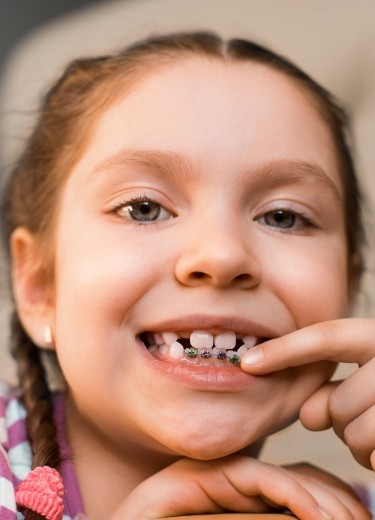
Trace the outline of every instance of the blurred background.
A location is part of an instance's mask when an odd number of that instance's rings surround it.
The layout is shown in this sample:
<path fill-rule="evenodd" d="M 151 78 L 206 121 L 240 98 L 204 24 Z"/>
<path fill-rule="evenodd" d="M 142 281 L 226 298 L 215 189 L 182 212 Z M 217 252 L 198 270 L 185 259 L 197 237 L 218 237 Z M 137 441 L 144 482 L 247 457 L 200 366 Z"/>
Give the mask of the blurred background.
<path fill-rule="evenodd" d="M 33 124 L 41 95 L 70 60 L 82 55 L 91 56 L 116 50 L 135 40 L 154 34 L 175 30 L 208 29 L 217 31 L 224 36 L 239 36 L 257 40 L 293 60 L 338 97 L 351 114 L 355 139 L 355 154 L 360 177 L 368 200 L 368 218 L 370 232 L 372 228 L 371 206 L 375 198 L 375 0 L 239 0 L 107 0 L 0 0 L 0 143 L 1 183 L 15 160 Z M 375 474 L 359 466 L 351 457 L 347 449 L 330 431 L 318 433 L 306 432 L 298 423 L 269 439 L 263 454 L 263 459 L 276 463 L 308 460 L 352 482 L 364 482 L 375 485 Z M 7 324 L 9 306 L 6 279 L 2 277 L 0 321 L 0 378 L 14 381 L 14 368 L 7 352 L 8 335 Z M 375 317 L 375 302 L 374 249 L 370 243 L 367 259 L 367 269 L 356 311 L 356 315 Z M 344 377 L 354 370 L 355 366 L 341 366 L 337 378 Z"/>

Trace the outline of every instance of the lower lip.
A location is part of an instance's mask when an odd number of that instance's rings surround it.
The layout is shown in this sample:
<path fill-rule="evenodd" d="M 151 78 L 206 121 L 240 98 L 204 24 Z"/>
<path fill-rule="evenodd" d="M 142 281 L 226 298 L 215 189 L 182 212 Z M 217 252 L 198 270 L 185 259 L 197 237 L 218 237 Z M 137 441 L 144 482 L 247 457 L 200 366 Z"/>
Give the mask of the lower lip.
<path fill-rule="evenodd" d="M 173 380 L 178 384 L 199 390 L 208 391 L 221 391 L 226 392 L 230 391 L 235 392 L 247 390 L 260 385 L 270 378 L 267 376 L 255 376 L 247 374 L 238 367 L 216 367 L 191 365 L 180 363 L 171 363 L 159 360 L 150 354 L 142 343 L 143 362 L 149 366 L 151 370 L 157 371 L 160 376 Z"/>

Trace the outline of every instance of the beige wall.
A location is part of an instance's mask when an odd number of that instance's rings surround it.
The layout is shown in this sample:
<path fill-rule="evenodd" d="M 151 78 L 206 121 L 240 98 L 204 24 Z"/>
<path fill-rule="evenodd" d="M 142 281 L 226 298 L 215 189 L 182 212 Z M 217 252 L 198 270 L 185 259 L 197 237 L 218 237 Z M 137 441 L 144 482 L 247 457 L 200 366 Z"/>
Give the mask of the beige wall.
<path fill-rule="evenodd" d="M 139 0 L 135 1 L 107 1 L 96 7 L 87 8 L 72 16 L 61 18 L 31 34 L 21 42 L 10 57 L 0 92 L 0 111 L 2 118 L 0 123 L 1 151 L 6 163 L 10 164 L 18 154 L 24 136 L 32 124 L 38 100 L 45 87 L 61 70 L 68 61 L 80 55 L 94 55 L 117 49 L 136 39 L 155 33 L 174 30 L 203 28 L 217 30 L 225 36 L 237 35 L 253 38 L 270 46 L 294 60 L 332 91 L 348 106 L 353 117 L 358 162 L 363 183 L 370 202 L 375 200 L 375 40 L 374 32 L 375 4 L 372 0 L 240 0 Z M 331 432 L 313 434 L 305 432 L 297 425 L 289 431 L 280 433 L 267 445 L 264 458 L 278 462 L 309 459 L 350 479 L 374 480 L 373 474 L 360 468 L 351 458 L 345 447 L 336 440 Z M 3 332 L 0 347 L 0 377 L 14 378 L 13 369 L 6 352 L 7 346 L 7 303 L 1 302 L 0 327 Z M 365 278 L 363 295 L 357 312 L 361 315 L 374 316 L 375 303 L 374 278 L 370 272 Z M 345 374 L 354 368 L 341 369 Z M 369 257 L 370 267 L 374 261 Z"/>

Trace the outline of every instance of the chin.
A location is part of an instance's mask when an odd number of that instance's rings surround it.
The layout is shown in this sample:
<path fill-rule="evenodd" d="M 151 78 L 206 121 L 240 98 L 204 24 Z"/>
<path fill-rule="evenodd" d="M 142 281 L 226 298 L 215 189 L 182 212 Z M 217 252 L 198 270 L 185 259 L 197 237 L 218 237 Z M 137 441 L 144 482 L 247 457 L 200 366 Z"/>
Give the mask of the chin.
<path fill-rule="evenodd" d="M 242 435 L 238 432 L 231 431 L 226 434 L 217 434 L 207 435 L 207 431 L 200 436 L 196 433 L 187 432 L 184 436 L 181 432 L 176 436 L 173 436 L 173 440 L 169 437 L 168 439 L 161 442 L 168 450 L 182 457 L 186 457 L 198 460 L 211 460 L 224 457 L 228 455 L 240 452 L 248 454 L 250 456 L 256 456 L 263 441 L 258 438 L 251 439 L 248 431 Z"/>

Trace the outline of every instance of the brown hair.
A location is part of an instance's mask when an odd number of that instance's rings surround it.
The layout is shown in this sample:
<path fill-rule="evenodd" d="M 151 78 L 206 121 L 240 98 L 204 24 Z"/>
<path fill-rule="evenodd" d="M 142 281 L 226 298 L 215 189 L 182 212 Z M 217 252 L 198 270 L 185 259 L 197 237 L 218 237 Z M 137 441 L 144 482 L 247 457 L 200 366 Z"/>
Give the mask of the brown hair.
<path fill-rule="evenodd" d="M 348 141 L 348 121 L 345 112 L 328 92 L 292 63 L 279 55 L 253 42 L 237 39 L 224 41 L 215 34 L 204 32 L 180 33 L 148 39 L 129 47 L 124 51 L 114 55 L 74 61 L 67 69 L 61 78 L 46 95 L 36 127 L 8 183 L 2 206 L 4 233 L 7 245 L 14 229 L 21 225 L 27 228 L 37 237 L 43 263 L 44 274 L 49 282 L 53 279 L 53 226 L 60 190 L 72 167 L 89 139 L 95 118 L 127 88 L 132 88 L 138 79 L 144 77 L 149 70 L 154 71 L 184 57 L 196 56 L 227 61 L 251 61 L 264 64 L 289 76 L 301 85 L 311 97 L 330 130 L 336 150 L 339 169 L 345 194 L 345 210 L 348 256 L 354 266 L 355 278 L 359 279 L 362 269 L 361 247 L 364 239 L 361 211 L 361 198 Z M 33 466 L 40 465 L 59 466 L 60 458 L 52 414 L 51 395 L 40 358 L 39 350 L 25 332 L 15 313 L 13 322 L 12 351 L 17 362 L 20 382 L 23 389 L 23 399 L 27 412 L 27 424 L 33 452 Z M 31 512 L 29 518 L 42 518 Z"/>

